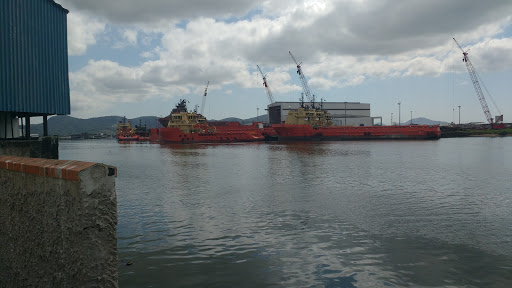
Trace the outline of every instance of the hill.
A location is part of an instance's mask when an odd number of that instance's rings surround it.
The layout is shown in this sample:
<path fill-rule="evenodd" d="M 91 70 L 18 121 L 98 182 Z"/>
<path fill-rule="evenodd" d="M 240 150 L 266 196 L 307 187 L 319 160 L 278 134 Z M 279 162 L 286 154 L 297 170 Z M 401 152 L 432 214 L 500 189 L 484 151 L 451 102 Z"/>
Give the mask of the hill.
<path fill-rule="evenodd" d="M 48 119 L 48 131 L 49 135 L 66 136 L 86 133 L 91 134 L 98 134 L 102 133 L 108 135 L 115 135 L 118 123 L 124 119 L 120 116 L 108 116 L 85 119 L 82 119 L 69 116 L 55 116 Z M 126 120 L 131 122 L 132 126 L 139 125 L 146 125 L 147 129 L 157 127 L 157 116 L 144 116 Z M 261 115 L 258 117 L 254 117 L 246 119 L 242 119 L 233 117 L 226 118 L 219 120 L 211 120 L 214 121 L 220 121 L 239 122 L 242 124 L 250 124 L 256 121 L 267 121 L 267 115 Z M 412 124 L 428 125 L 449 124 L 448 122 L 436 121 L 425 118 L 416 118 L 412 120 Z M 43 135 L 43 124 L 31 124 L 31 133 L 36 134 Z M 410 124 L 410 121 L 402 124 Z"/>
<path fill-rule="evenodd" d="M 84 133 L 93 134 L 99 134 L 101 133 L 109 135 L 115 135 L 118 123 L 124 119 L 120 116 L 108 116 L 85 119 L 76 118 L 69 116 L 58 116 L 55 116 L 48 119 L 48 134 L 51 135 L 65 136 Z M 143 125 L 147 125 L 148 128 L 152 128 L 156 127 L 157 116 L 145 116 L 132 119 L 127 119 L 133 126 L 141 124 Z M 39 124 L 35 124 L 31 125 L 31 133 L 43 135 L 43 123 Z"/>
<path fill-rule="evenodd" d="M 451 124 L 448 122 L 431 120 L 427 118 L 421 117 L 412 119 L 412 124 L 424 125 L 434 125 L 447 124 Z M 410 120 L 401 124 L 410 125 L 411 123 L 411 122 Z"/>

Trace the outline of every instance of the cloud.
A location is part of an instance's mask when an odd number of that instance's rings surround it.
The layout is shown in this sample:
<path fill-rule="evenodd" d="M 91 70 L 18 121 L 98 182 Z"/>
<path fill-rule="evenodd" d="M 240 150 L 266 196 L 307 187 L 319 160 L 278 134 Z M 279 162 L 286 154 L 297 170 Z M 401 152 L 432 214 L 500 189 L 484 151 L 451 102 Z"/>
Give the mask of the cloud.
<path fill-rule="evenodd" d="M 88 46 L 96 44 L 96 37 L 100 34 L 104 32 L 106 24 L 95 17 L 91 17 L 84 14 L 78 13 L 69 13 L 68 16 L 68 52 L 70 56 L 81 55 L 86 52 Z"/>
<path fill-rule="evenodd" d="M 445 73 L 454 71 L 465 73 L 459 50 L 453 42 L 452 37 L 471 50 L 470 56 L 480 71 L 504 70 L 512 66 L 512 38 L 495 38 L 511 26 L 512 1 L 500 1 L 430 0 L 389 1 L 341 0 L 238 1 L 234 0 L 206 1 L 174 1 L 154 0 L 141 2 L 133 0 L 119 1 L 89 1 L 61 0 L 63 6 L 70 9 L 70 55 L 83 54 L 89 45 L 94 45 L 98 35 L 105 32 L 105 25 L 114 23 L 119 28 L 107 33 L 119 33 L 115 39 L 123 39 L 131 45 L 137 46 L 140 64 L 129 66 L 121 61 L 91 61 L 79 71 L 72 73 L 72 93 L 80 105 L 112 105 L 118 101 L 136 102 L 158 97 L 177 97 L 203 86 L 209 80 L 213 90 L 231 85 L 241 88 L 261 88 L 261 77 L 256 74 L 256 63 L 265 68 L 271 90 L 277 95 L 301 90 L 293 61 L 287 51 L 292 52 L 302 66 L 313 91 L 360 85 L 370 78 L 390 78 L 416 76 L 436 77 Z"/>
<path fill-rule="evenodd" d="M 485 71 L 502 71 L 510 68 L 512 63 L 512 38 L 505 38 L 501 39 L 487 39 L 474 45 L 463 47 L 464 50 L 470 50 L 468 55 L 475 68 L 478 67 L 478 71 L 484 72 Z M 458 58 L 462 59 L 462 55 Z"/>
<path fill-rule="evenodd" d="M 71 95 L 74 111 L 103 111 L 112 105 L 117 103 L 140 102 L 150 97 L 157 95 L 162 92 L 157 89 L 152 85 L 144 82 L 141 78 L 142 72 L 140 68 L 134 68 L 124 67 L 115 62 L 106 60 L 96 61 L 91 60 L 85 67 L 78 71 L 70 73 L 70 81 Z"/>
<path fill-rule="evenodd" d="M 218 18 L 239 17 L 243 16 L 260 2 L 252 0 L 227 0 L 205 1 L 175 0 L 171 1 L 165 0 L 148 0 L 144 1 L 134 0 L 112 0 L 108 1 L 100 0 L 56 0 L 63 6 L 71 11 L 75 10 L 86 11 L 103 17 L 113 23 L 145 23 L 158 22 L 162 20 L 188 19 L 207 15 L 207 17 Z"/>
<path fill-rule="evenodd" d="M 127 29 L 123 32 L 123 36 L 126 41 L 130 44 L 132 45 L 136 45 L 137 43 L 137 39 L 138 31 L 133 29 Z"/>

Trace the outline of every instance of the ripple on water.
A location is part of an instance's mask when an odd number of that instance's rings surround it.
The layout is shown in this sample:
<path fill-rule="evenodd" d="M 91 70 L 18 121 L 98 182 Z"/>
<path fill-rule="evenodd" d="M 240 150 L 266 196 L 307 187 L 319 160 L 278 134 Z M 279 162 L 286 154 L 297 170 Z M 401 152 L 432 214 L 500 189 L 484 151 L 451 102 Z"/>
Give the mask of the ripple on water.
<path fill-rule="evenodd" d="M 104 162 L 118 167 L 117 189 L 119 222 L 118 227 L 119 260 L 119 281 L 121 287 L 420 287 L 512 287 L 512 215 L 510 211 L 512 163 L 505 161 L 504 155 L 512 155 L 512 137 L 500 139 L 442 139 L 438 141 L 371 141 L 242 145 L 187 145 L 183 146 L 137 145 L 120 145 L 115 142 L 86 141 L 61 143 L 60 158 Z"/>

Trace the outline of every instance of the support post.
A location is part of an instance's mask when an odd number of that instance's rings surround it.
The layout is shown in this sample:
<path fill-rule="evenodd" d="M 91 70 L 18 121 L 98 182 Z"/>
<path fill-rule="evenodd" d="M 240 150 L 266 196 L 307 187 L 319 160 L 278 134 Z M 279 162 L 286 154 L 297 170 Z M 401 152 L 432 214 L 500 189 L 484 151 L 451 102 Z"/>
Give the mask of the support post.
<path fill-rule="evenodd" d="M 44 133 L 43 131 L 43 136 L 48 136 L 48 124 L 47 115 L 44 115 L 43 118 L 43 127 Z"/>
<path fill-rule="evenodd" d="M 12 115 L 11 114 L 11 119 L 10 123 L 11 129 L 11 138 L 14 138 L 14 134 L 13 123 L 13 119 L 14 119 Z M 18 129 L 17 133 L 18 135 L 19 127 Z M 17 121 L 19 121 L 18 118 L 17 119 L 16 117 Z M 19 122 L 18 123 L 19 125 Z"/>
<path fill-rule="evenodd" d="M 30 115 L 27 115 L 25 119 L 26 119 L 26 123 L 25 127 L 26 131 L 26 139 L 30 139 L 30 131 L 31 133 L 30 128 L 31 124 L 30 123 Z"/>
<path fill-rule="evenodd" d="M 460 110 L 461 106 L 458 106 L 459 110 L 459 126 L 460 124 Z"/>
<path fill-rule="evenodd" d="M 344 115 L 345 113 L 345 125 L 343 126 L 347 126 L 347 102 L 344 102 L 345 106 L 344 113 L 345 111 Z"/>
<path fill-rule="evenodd" d="M 7 139 L 7 113 L 5 113 L 4 116 L 4 137 L 2 138 Z"/>

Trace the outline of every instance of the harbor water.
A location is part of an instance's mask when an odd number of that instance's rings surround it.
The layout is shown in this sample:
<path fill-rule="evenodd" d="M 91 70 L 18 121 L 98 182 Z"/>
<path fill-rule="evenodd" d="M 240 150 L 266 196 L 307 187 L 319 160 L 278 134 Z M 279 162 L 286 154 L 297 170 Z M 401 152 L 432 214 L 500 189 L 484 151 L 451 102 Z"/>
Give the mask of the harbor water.
<path fill-rule="evenodd" d="M 116 183 L 118 211 L 119 287 L 512 287 L 512 137 L 442 139 L 435 141 L 372 141 L 269 143 L 170 145 L 143 143 L 119 143 L 113 140 L 60 141 L 60 158 L 104 163 L 118 167 Z"/>

